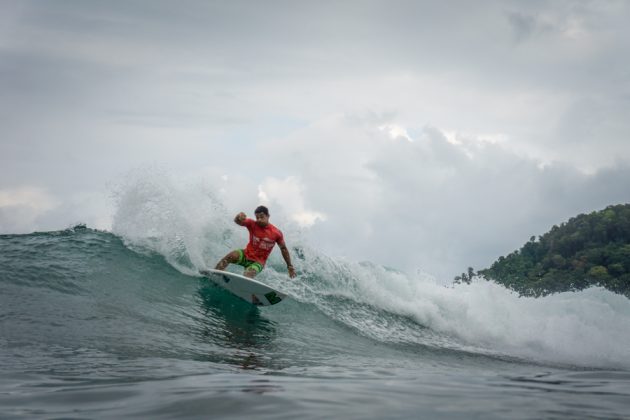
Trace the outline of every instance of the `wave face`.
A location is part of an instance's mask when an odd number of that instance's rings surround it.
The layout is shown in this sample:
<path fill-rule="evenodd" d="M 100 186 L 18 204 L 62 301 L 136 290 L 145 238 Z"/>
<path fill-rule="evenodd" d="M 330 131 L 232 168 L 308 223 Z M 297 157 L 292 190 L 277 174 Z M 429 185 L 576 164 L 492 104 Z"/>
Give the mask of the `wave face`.
<path fill-rule="evenodd" d="M 541 298 L 520 298 L 496 284 L 484 282 L 449 288 L 421 275 L 413 276 L 367 262 L 360 263 L 333 258 L 307 245 L 297 232 L 286 232 L 300 278 L 289 280 L 277 249 L 259 279 L 288 293 L 291 299 L 270 308 L 255 308 L 196 275 L 198 269 L 212 265 L 229 250 L 243 245 L 246 238 L 210 193 L 197 200 L 162 183 L 136 183 L 121 192 L 113 232 L 96 231 L 82 226 L 62 231 L 21 235 L 0 235 L 0 360 L 5 368 L 0 386 L 30 390 L 19 398 L 10 392 L 0 395 L 0 402 L 13 414 L 25 413 L 30 417 L 70 414 L 42 397 L 42 389 L 71 392 L 71 399 L 89 414 L 157 416 L 176 410 L 181 397 L 164 384 L 189 392 L 188 397 L 219 404 L 222 391 L 233 404 L 221 412 L 226 416 L 250 413 L 239 405 L 243 396 L 229 394 L 225 387 L 276 395 L 293 415 L 314 414 L 313 407 L 333 415 L 340 408 L 332 403 L 341 391 L 352 403 L 349 408 L 397 400 L 402 411 L 368 411 L 367 416 L 417 413 L 417 390 L 449 398 L 466 383 L 472 386 L 461 402 L 496 400 L 495 386 L 537 387 L 542 392 L 560 382 L 570 403 L 577 388 L 605 384 L 613 399 L 593 407 L 592 415 L 615 415 L 627 408 L 627 401 L 630 376 L 624 373 L 630 368 L 630 300 L 599 288 Z M 270 383 L 243 384 L 242 371 L 274 378 Z M 425 416 L 442 412 L 440 400 L 424 400 Z M 164 401 L 148 403 L 141 396 L 149 392 L 164 393 Z M 316 392 L 321 403 L 285 390 L 294 387 L 302 392 Z M 505 404 L 523 404 L 523 394 L 506 397 Z M 551 413 L 568 403 L 561 398 L 545 408 Z M 490 412 L 477 404 L 484 417 L 501 417 L 504 411 Z M 314 391 L 319 381 L 327 381 L 333 391 Z M 84 405 L 89 392 L 98 394 L 97 405 Z M 131 401 L 130 410 L 116 409 L 119 399 Z M 207 414 L 210 409 L 203 404 L 191 416 Z M 348 416 L 361 416 L 359 411 L 347 411 Z M 262 417 L 278 414 L 270 408 Z"/>
<path fill-rule="evenodd" d="M 304 321 L 322 331 L 322 342 L 313 342 L 309 334 L 302 340 L 298 334 L 292 342 L 305 348 L 333 343 L 351 353 L 357 340 L 369 346 L 378 345 L 400 350 L 438 352 L 444 349 L 488 356 L 517 358 L 532 362 L 602 368 L 630 368 L 630 303 L 625 297 L 600 289 L 554 295 L 543 298 L 521 298 L 493 283 L 480 283 L 453 288 L 443 287 L 425 278 L 412 278 L 403 273 L 372 264 L 333 259 L 306 249 L 293 247 L 293 251 L 300 277 L 289 281 L 278 258 L 269 265 L 259 279 L 290 294 L 291 303 L 272 308 L 274 316 L 288 316 L 292 327 L 299 328 L 296 318 L 311 314 Z M 228 333 L 233 315 L 249 312 L 264 327 L 272 327 L 280 321 L 267 320 L 268 309 L 262 312 L 191 274 L 208 264 L 195 266 L 183 243 L 174 242 L 166 256 L 148 248 L 149 238 L 142 245 L 125 245 L 125 239 L 111 233 L 79 228 L 65 231 L 24 235 L 1 236 L 1 260 L 3 322 L 10 325 L 10 333 L 2 338 L 14 341 L 96 348 L 108 351 L 120 344 L 120 354 L 154 354 L 158 356 L 201 358 L 209 355 L 207 344 L 197 348 L 195 339 L 201 332 L 190 335 L 190 331 L 215 327 L 226 331 L 216 337 L 204 331 L 220 357 L 228 343 L 223 334 Z M 218 260 L 221 254 L 203 257 L 209 263 Z M 219 317 L 215 311 L 228 311 Z M 284 354 L 292 349 L 278 349 Z"/>

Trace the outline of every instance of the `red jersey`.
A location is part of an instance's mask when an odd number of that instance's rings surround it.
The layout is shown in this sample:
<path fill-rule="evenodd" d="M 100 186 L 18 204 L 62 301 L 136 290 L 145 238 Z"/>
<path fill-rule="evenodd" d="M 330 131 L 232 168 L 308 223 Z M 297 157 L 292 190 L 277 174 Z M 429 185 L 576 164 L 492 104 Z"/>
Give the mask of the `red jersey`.
<path fill-rule="evenodd" d="M 269 224 L 265 227 L 260 227 L 253 219 L 246 219 L 242 224 L 248 229 L 250 236 L 249 242 L 244 252 L 246 258 L 249 260 L 258 262 L 264 265 L 275 244 L 281 244 L 284 242 L 282 232 L 273 225 Z"/>

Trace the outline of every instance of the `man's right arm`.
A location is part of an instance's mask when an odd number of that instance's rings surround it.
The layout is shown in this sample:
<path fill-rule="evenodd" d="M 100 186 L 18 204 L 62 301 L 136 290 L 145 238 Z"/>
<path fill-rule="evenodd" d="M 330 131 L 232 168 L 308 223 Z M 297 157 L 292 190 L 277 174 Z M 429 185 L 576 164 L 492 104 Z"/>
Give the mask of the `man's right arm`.
<path fill-rule="evenodd" d="M 234 221 L 237 224 L 241 226 L 244 226 L 244 223 L 246 219 L 246 215 L 244 212 L 240 212 L 235 216 Z"/>

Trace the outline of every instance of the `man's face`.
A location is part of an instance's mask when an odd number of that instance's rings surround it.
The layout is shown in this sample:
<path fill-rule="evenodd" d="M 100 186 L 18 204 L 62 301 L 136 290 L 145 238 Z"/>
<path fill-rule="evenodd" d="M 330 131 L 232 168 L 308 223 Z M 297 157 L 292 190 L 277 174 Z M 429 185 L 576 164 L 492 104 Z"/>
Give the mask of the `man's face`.
<path fill-rule="evenodd" d="M 265 227 L 268 225 L 269 221 L 269 216 L 263 213 L 255 213 L 256 221 L 257 224 L 261 227 Z"/>

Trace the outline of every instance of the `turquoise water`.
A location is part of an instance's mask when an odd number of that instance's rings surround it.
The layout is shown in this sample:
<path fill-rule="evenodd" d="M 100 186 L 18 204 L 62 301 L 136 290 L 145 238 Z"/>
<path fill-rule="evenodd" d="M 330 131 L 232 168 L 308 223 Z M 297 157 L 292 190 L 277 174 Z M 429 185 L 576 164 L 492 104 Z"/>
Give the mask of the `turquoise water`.
<path fill-rule="evenodd" d="M 255 308 L 193 274 L 202 262 L 214 261 L 235 238 L 222 227 L 210 229 L 197 240 L 154 233 L 141 237 L 118 225 L 118 234 L 81 227 L 55 232 L 0 236 L 0 413 L 2 418 L 240 418 L 247 415 L 257 418 L 622 418 L 630 415 L 630 304 L 627 299 L 599 289 L 535 299 L 520 299 L 498 286 L 486 283 L 452 288 L 369 263 L 360 263 L 330 258 L 310 248 L 291 248 L 300 277 L 289 281 L 278 255 L 258 278 L 288 293 L 291 298 L 270 308 Z"/>

